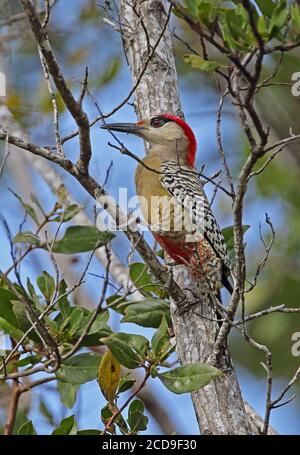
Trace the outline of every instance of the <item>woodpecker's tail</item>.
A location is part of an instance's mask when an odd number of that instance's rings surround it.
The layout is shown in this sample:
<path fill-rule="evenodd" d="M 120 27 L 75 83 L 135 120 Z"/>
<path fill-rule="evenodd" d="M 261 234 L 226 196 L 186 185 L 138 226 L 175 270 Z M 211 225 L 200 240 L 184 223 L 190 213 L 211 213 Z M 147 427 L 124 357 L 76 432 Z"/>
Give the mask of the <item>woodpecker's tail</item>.
<path fill-rule="evenodd" d="M 223 266 L 222 269 L 222 282 L 223 286 L 227 289 L 230 294 L 234 293 L 233 292 L 233 285 L 230 271 L 228 269 L 226 266 Z"/>

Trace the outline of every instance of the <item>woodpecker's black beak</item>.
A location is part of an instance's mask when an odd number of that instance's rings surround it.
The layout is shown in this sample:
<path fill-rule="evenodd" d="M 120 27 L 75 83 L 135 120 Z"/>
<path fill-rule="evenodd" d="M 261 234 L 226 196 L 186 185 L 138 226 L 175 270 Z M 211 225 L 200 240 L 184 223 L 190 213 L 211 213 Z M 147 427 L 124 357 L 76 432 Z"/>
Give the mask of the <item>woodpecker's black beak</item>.
<path fill-rule="evenodd" d="M 126 133 L 131 134 L 140 135 L 142 131 L 145 127 L 139 124 L 135 123 L 107 123 L 100 128 L 104 129 L 111 130 L 113 131 Z"/>

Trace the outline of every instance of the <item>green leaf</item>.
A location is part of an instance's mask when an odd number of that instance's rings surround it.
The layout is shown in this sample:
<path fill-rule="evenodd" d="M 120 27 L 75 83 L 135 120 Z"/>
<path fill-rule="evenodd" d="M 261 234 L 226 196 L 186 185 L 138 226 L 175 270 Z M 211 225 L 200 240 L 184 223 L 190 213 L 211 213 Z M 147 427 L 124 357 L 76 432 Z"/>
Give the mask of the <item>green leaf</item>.
<path fill-rule="evenodd" d="M 36 306 L 40 305 L 40 301 L 38 296 L 32 283 L 31 282 L 29 277 L 27 277 L 27 288 L 30 295 L 32 299 Z"/>
<path fill-rule="evenodd" d="M 187 365 L 181 366 L 165 373 L 162 373 L 158 375 L 159 378 L 166 387 L 171 391 L 177 394 L 180 394 L 194 391 L 199 389 L 203 387 L 210 382 L 215 379 L 223 373 L 214 367 L 208 364 L 202 363 L 192 363 Z"/>
<path fill-rule="evenodd" d="M 106 425 L 107 421 L 111 418 L 112 414 L 112 412 L 109 406 L 107 405 L 105 405 L 101 410 L 101 418 L 102 422 Z"/>
<path fill-rule="evenodd" d="M 52 433 L 52 435 L 73 435 L 77 434 L 77 428 L 74 415 L 68 417 L 63 419 L 60 423 L 60 424 Z"/>
<path fill-rule="evenodd" d="M 222 14 L 219 19 L 221 31 L 222 31 L 223 39 L 230 49 L 232 51 L 239 50 L 240 46 L 239 42 L 235 39 L 233 35 L 229 24 L 228 17 L 226 14 Z"/>
<path fill-rule="evenodd" d="M 77 384 L 73 384 L 65 382 L 58 380 L 57 383 L 57 388 L 60 396 L 60 400 L 63 404 L 65 406 L 69 409 L 73 407 L 76 401 L 78 389 L 79 389 L 79 385 Z"/>
<path fill-rule="evenodd" d="M 142 431 L 147 429 L 148 419 L 148 417 L 143 415 L 144 411 L 144 405 L 142 401 L 138 399 L 137 399 L 133 401 L 132 401 L 129 407 L 128 414 L 128 422 L 131 429 L 131 433 L 134 434 L 138 432 L 138 431 Z"/>
<path fill-rule="evenodd" d="M 266 20 L 264 16 L 259 16 L 258 19 L 257 24 L 257 28 L 259 33 L 262 37 L 264 40 L 268 41 L 269 39 L 269 34 L 268 32 Z"/>
<path fill-rule="evenodd" d="M 174 5 L 172 12 L 175 16 L 181 19 L 184 19 L 184 14 L 175 6 Z M 186 10 L 186 8 L 183 9 Z"/>
<path fill-rule="evenodd" d="M 43 271 L 42 275 L 40 275 L 37 279 L 37 284 L 40 290 L 45 298 L 47 302 L 50 302 L 55 290 L 55 281 L 53 277 L 47 272 Z"/>
<path fill-rule="evenodd" d="M 81 308 L 71 307 L 68 302 L 63 299 L 59 303 L 59 307 L 61 311 L 54 319 L 55 323 L 58 325 L 60 338 L 63 341 L 71 343 L 75 343 L 85 330 L 91 319 L 94 315 L 94 312 L 86 309 L 87 308 Z M 105 323 L 108 321 L 109 315 L 107 310 L 100 313 L 96 318 L 89 330 L 89 332 L 83 339 L 80 344 L 80 347 L 89 346 L 98 346 L 103 344 L 99 339 L 111 335 L 111 328 Z"/>
<path fill-rule="evenodd" d="M 244 7 L 240 4 L 233 9 L 226 9 L 220 14 L 219 18 L 219 22 L 223 37 L 230 50 L 235 51 L 237 50 L 246 51 L 250 50 L 250 48 L 257 47 L 257 41 L 249 24 L 249 19 L 248 14 Z M 257 21 L 258 15 L 255 9 L 253 9 L 255 19 Z"/>
<path fill-rule="evenodd" d="M 29 435 L 36 435 L 36 432 L 33 425 L 32 420 L 25 422 L 19 429 L 17 434 L 20 435 L 26 436 Z"/>
<path fill-rule="evenodd" d="M 224 237 L 228 250 L 229 251 L 233 249 L 234 247 L 234 228 L 231 224 L 231 226 L 228 226 L 222 229 L 222 233 Z M 250 225 L 243 225 L 243 233 L 245 233 L 250 227 Z"/>
<path fill-rule="evenodd" d="M 127 425 L 121 413 L 119 415 L 109 429 L 110 432 L 111 430 L 114 434 L 115 432 L 115 424 L 118 426 L 123 434 L 127 434 L 128 430 Z M 112 415 L 112 411 L 108 405 L 107 405 L 101 409 L 101 419 L 105 426 Z"/>
<path fill-rule="evenodd" d="M 97 374 L 99 366 L 101 360 L 101 356 L 97 353 L 82 353 L 68 359 L 62 362 L 60 369 L 56 373 L 57 378 L 63 381 L 68 382 L 72 384 L 80 384 L 88 382 L 97 378 Z"/>
<path fill-rule="evenodd" d="M 187 11 L 193 15 L 193 16 L 197 17 L 199 8 L 201 3 L 201 0 L 185 0 L 185 2 L 184 2 L 187 8 Z"/>
<path fill-rule="evenodd" d="M 0 318 L 0 330 L 14 338 L 17 341 L 21 339 L 23 335 L 23 332 L 18 329 L 7 322 L 8 321 L 1 317 Z"/>
<path fill-rule="evenodd" d="M 32 206 L 24 202 L 20 196 L 16 193 L 13 190 L 9 189 L 12 194 L 17 198 L 23 207 L 25 211 L 36 223 L 37 224 L 39 224 L 38 218 L 34 209 Z"/>
<path fill-rule="evenodd" d="M 5 288 L 0 288 L 0 317 L 2 317 L 6 319 L 9 323 L 15 326 L 17 326 L 17 321 L 15 316 L 13 312 L 12 301 L 16 299 L 16 298 L 15 294 L 11 291 Z"/>
<path fill-rule="evenodd" d="M 23 336 L 23 332 L 21 331 L 15 314 L 13 308 L 12 301 L 16 298 L 14 294 L 10 291 L 4 288 L 0 288 L 0 329 L 5 333 L 13 337 L 14 339 L 19 340 Z"/>
<path fill-rule="evenodd" d="M 58 307 L 61 313 L 61 314 L 64 319 L 68 318 L 70 316 L 72 311 L 71 306 L 68 300 L 68 296 L 66 295 L 67 291 L 67 285 L 64 279 L 62 279 L 59 284 L 59 297 L 57 301 Z"/>
<path fill-rule="evenodd" d="M 95 227 L 91 226 L 72 226 L 67 228 L 66 232 L 62 239 L 54 242 L 53 249 L 53 253 L 58 253 L 71 254 L 83 252 L 90 251 L 97 247 L 101 247 L 114 238 L 114 234 L 107 232 L 102 232 L 98 231 Z"/>
<path fill-rule="evenodd" d="M 121 61 L 119 57 L 110 60 L 107 65 L 104 71 L 96 82 L 97 86 L 101 87 L 109 83 L 116 77 L 120 70 L 121 66 Z"/>
<path fill-rule="evenodd" d="M 31 193 L 30 196 L 32 202 L 37 205 L 38 208 L 40 209 L 44 216 L 46 216 L 46 214 L 37 196 L 33 193 Z"/>
<path fill-rule="evenodd" d="M 108 311 L 105 311 L 98 315 L 96 319 L 93 323 L 89 331 L 89 334 L 85 336 L 82 341 L 80 346 L 96 346 L 104 344 L 100 340 L 101 338 L 108 337 L 112 332 L 110 328 L 106 323 L 108 319 L 109 315 Z M 82 334 L 86 327 L 93 313 L 93 312 L 83 309 L 84 313 L 84 318 L 83 318 L 79 327 L 74 337 L 76 339 Z"/>
<path fill-rule="evenodd" d="M 72 219 L 82 210 L 82 206 L 76 204 L 72 204 L 68 206 L 67 206 L 60 215 L 52 219 L 52 221 L 62 222 L 66 222 L 71 220 Z"/>
<path fill-rule="evenodd" d="M 144 337 L 139 335 L 135 335 L 123 333 L 114 333 L 108 337 L 100 339 L 110 350 L 119 362 L 126 367 L 130 369 L 134 369 L 140 367 L 144 359 L 149 347 L 149 341 Z"/>
<path fill-rule="evenodd" d="M 287 22 L 289 15 L 289 9 L 287 8 L 286 1 L 282 0 L 281 0 L 280 4 L 276 7 L 271 18 L 269 28 L 269 39 L 271 39 L 275 37 L 280 31 L 283 26 L 287 24 Z"/>
<path fill-rule="evenodd" d="M 19 367 L 23 367 L 28 365 L 32 366 L 37 364 L 38 363 L 42 360 L 42 357 L 39 355 L 29 355 L 26 357 L 22 358 L 22 359 L 17 361 L 17 366 Z"/>
<path fill-rule="evenodd" d="M 276 3 L 273 2 L 273 0 L 256 0 L 256 2 L 264 16 L 271 17 L 276 6 Z"/>
<path fill-rule="evenodd" d="M 121 379 L 119 383 L 118 390 L 117 394 L 122 393 L 128 390 L 135 384 L 136 380 L 131 379 L 130 377 L 130 373 L 126 373 Z"/>
<path fill-rule="evenodd" d="M 33 233 L 29 231 L 25 231 L 27 232 L 23 232 L 16 235 L 13 240 L 13 243 L 27 243 L 33 245 L 39 246 L 39 248 L 42 244 L 41 241 L 39 237 Z"/>
<path fill-rule="evenodd" d="M 6 370 L 7 374 L 9 374 L 15 372 L 18 365 L 18 360 L 20 356 L 20 354 L 21 353 L 15 352 L 6 364 Z M 2 357 L 6 357 L 6 356 L 11 354 L 11 351 L 9 350 L 2 350 L 1 348 L 0 353 L 0 354 Z M 1 381 L 2 383 L 3 385 L 3 381 Z"/>
<path fill-rule="evenodd" d="M 151 342 L 152 349 L 156 360 L 165 360 L 165 357 L 169 351 L 171 347 L 170 338 L 168 332 L 168 324 L 165 318 L 163 318 L 160 325 L 158 329 L 153 336 Z"/>
<path fill-rule="evenodd" d="M 58 337 L 60 333 L 60 329 L 58 323 L 54 320 L 49 317 L 50 316 L 45 316 L 44 320 L 45 320 L 46 325 L 49 330 L 51 335 L 54 337 Z"/>
<path fill-rule="evenodd" d="M 100 339 L 107 337 L 112 333 L 111 329 L 107 326 L 103 326 L 103 329 L 97 333 L 87 335 L 83 340 L 80 345 L 82 347 L 99 346 L 103 345 L 103 343 Z"/>
<path fill-rule="evenodd" d="M 16 301 L 12 301 L 13 307 L 13 311 L 17 320 L 19 328 L 24 332 L 26 332 L 31 326 L 32 328 L 32 323 L 28 317 L 28 313 L 26 308 L 24 304 L 22 302 Z M 40 337 L 39 337 L 36 332 L 34 328 L 28 335 L 28 338 L 34 341 L 39 344 L 41 343 Z"/>
<path fill-rule="evenodd" d="M 218 7 L 221 2 L 219 0 L 185 0 L 186 7 L 186 12 L 192 16 L 194 20 L 202 22 L 209 27 L 215 20 L 220 9 Z M 225 5 L 232 2 L 223 2 L 221 3 Z"/>
<path fill-rule="evenodd" d="M 119 414 L 115 420 L 115 423 L 118 427 L 123 435 L 128 435 L 129 431 L 129 429 L 125 420 L 122 414 Z"/>
<path fill-rule="evenodd" d="M 192 68 L 208 72 L 216 71 L 221 65 L 218 62 L 210 60 L 205 60 L 200 56 L 192 54 L 185 54 L 183 57 L 185 62 L 191 66 Z"/>
<path fill-rule="evenodd" d="M 169 326 L 171 325 L 170 306 L 169 302 L 164 300 L 148 298 L 141 302 L 137 302 L 130 305 L 126 306 L 125 311 L 125 315 L 120 322 L 132 322 L 144 327 L 149 327 L 158 328 L 161 322 L 163 317 L 165 317 Z"/>
<path fill-rule="evenodd" d="M 129 273 L 131 280 L 134 284 L 136 288 L 138 288 L 140 293 L 147 297 L 151 296 L 152 292 L 159 295 L 161 294 L 161 288 L 153 283 L 154 278 L 150 271 L 148 266 L 146 264 L 137 262 L 130 265 Z"/>
<path fill-rule="evenodd" d="M 292 4 L 291 7 L 291 11 L 292 23 L 295 29 L 299 34 L 300 32 L 300 9 L 299 5 L 295 4 Z"/>
<path fill-rule="evenodd" d="M 79 308 L 74 308 L 72 312 L 71 313 L 69 323 L 69 328 L 70 334 L 71 336 L 75 334 L 79 328 L 83 319 L 84 315 L 84 313 L 83 309 Z"/>
<path fill-rule="evenodd" d="M 121 314 L 125 314 L 125 307 L 133 303 L 132 301 L 126 300 L 123 296 L 115 294 L 108 297 L 107 297 L 106 301 L 107 305 L 115 311 Z"/>
<path fill-rule="evenodd" d="M 104 327 L 108 329 L 110 328 L 105 324 L 108 322 L 109 318 L 109 313 L 106 309 L 105 311 L 102 311 L 97 317 L 93 323 L 90 329 L 89 334 L 93 334 L 101 332 L 104 328 Z M 89 318 L 91 314 L 91 312 L 90 311 Z"/>

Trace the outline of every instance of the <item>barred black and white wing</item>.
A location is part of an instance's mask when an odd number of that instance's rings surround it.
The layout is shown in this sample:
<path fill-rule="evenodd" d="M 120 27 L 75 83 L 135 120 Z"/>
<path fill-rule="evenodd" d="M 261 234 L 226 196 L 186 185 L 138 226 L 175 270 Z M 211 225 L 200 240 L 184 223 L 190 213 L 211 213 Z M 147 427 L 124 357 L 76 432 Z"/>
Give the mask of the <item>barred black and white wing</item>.
<path fill-rule="evenodd" d="M 228 274 L 231 268 L 231 264 L 228 255 L 226 243 L 224 237 L 214 216 L 198 175 L 189 167 L 180 165 L 175 161 L 167 161 L 162 164 L 162 171 L 161 184 L 186 210 L 191 218 L 191 222 L 197 232 L 198 232 L 208 241 L 215 253 L 221 260 L 226 269 Z"/>

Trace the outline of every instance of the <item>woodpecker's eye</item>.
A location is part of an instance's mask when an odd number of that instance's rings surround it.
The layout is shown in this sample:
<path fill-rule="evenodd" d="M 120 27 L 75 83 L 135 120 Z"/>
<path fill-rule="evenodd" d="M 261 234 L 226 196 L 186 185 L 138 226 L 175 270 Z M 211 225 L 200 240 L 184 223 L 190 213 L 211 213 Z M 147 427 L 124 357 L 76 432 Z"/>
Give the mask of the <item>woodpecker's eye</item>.
<path fill-rule="evenodd" d="M 162 126 L 166 123 L 166 120 L 162 117 L 155 117 L 151 119 L 151 126 L 155 128 L 158 128 Z"/>

